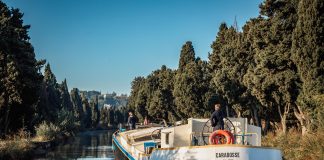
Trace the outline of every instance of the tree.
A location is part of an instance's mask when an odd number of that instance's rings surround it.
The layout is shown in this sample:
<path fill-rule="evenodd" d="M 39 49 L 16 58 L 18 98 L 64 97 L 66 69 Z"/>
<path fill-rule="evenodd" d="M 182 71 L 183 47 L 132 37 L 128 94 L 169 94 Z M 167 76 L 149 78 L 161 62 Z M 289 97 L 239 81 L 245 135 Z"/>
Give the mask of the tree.
<path fill-rule="evenodd" d="M 181 54 L 180 52 L 179 66 L 178 68 L 181 73 L 183 70 L 190 62 L 194 62 L 195 60 L 195 52 L 191 41 L 187 41 L 182 47 Z"/>
<path fill-rule="evenodd" d="M 182 47 L 180 56 L 179 67 L 175 76 L 173 95 L 175 99 L 175 103 L 177 108 L 176 110 L 179 115 L 183 120 L 189 117 L 202 117 L 204 114 L 204 108 L 201 95 L 205 93 L 201 93 L 202 87 L 201 89 L 201 84 L 203 84 L 203 79 L 204 75 L 200 67 L 197 62 L 195 58 L 195 53 L 191 42 L 187 41 Z"/>
<path fill-rule="evenodd" d="M 211 72 L 214 72 L 222 68 L 221 67 L 220 65 L 219 65 L 221 61 L 220 54 L 217 54 L 221 52 L 221 48 L 225 38 L 225 36 L 224 34 L 228 28 L 226 24 L 227 23 L 222 23 L 219 28 L 219 30 L 217 34 L 216 40 L 212 43 L 211 48 L 213 49 L 212 53 L 208 55 L 209 60 L 208 64 Z"/>
<path fill-rule="evenodd" d="M 175 112 L 175 107 L 173 95 L 172 96 L 173 86 L 174 72 L 170 69 L 168 69 L 164 64 L 160 69 L 152 72 L 146 79 L 146 88 L 145 86 L 146 93 L 148 97 L 148 102 L 147 106 L 148 114 L 152 118 L 158 120 L 172 118 L 168 120 L 176 120 L 177 116 Z"/>
<path fill-rule="evenodd" d="M 83 95 L 81 96 L 82 100 L 83 112 L 84 113 L 82 118 L 81 125 L 82 126 L 85 128 L 91 128 L 92 122 L 92 113 L 90 105 L 87 98 Z"/>
<path fill-rule="evenodd" d="M 301 85 L 299 89 L 300 94 L 297 99 L 296 106 L 294 109 L 295 116 L 296 116 L 300 123 L 302 128 L 302 133 L 305 134 L 312 130 L 312 124 L 318 125 L 323 119 L 316 119 L 316 114 L 324 107 L 319 105 L 322 103 L 316 103 L 319 101 L 319 97 L 323 97 L 324 91 L 324 45 L 323 43 L 324 39 L 323 34 L 324 36 L 324 2 L 320 0 L 300 0 L 298 6 L 297 23 L 292 36 L 292 42 L 291 57 L 295 65 L 296 65 Z"/>
<path fill-rule="evenodd" d="M 245 83 L 251 91 L 252 95 L 256 97 L 261 104 L 266 108 L 267 114 L 273 114 L 272 117 L 279 115 L 283 133 L 286 133 L 287 129 L 287 119 L 298 93 L 297 88 L 297 76 L 295 67 L 290 58 L 291 53 L 290 50 L 292 44 L 291 40 L 292 32 L 295 26 L 297 9 L 296 5 L 296 1 L 281 1 L 267 0 L 260 7 L 260 14 L 268 18 L 262 18 L 260 17 L 253 21 L 257 22 L 251 32 L 249 36 L 253 37 L 252 50 L 254 54 L 255 65 L 249 69 L 244 78 Z"/>
<path fill-rule="evenodd" d="M 58 84 L 55 76 L 51 69 L 50 64 L 45 65 L 44 76 L 45 96 L 45 106 L 41 106 L 45 111 L 43 112 L 42 113 L 46 114 L 42 116 L 48 121 L 53 122 L 54 122 L 60 109 L 62 109 L 61 96 L 59 89 L 59 85 Z"/>
<path fill-rule="evenodd" d="M 110 125 L 114 125 L 115 114 L 113 113 L 115 113 L 113 108 L 109 108 L 108 111 L 108 124 Z"/>
<path fill-rule="evenodd" d="M 11 9 L 10 11 L 4 2 L 0 2 L 0 8 L 1 12 L 0 19 L 0 89 L 0 135 L 9 133 L 7 131 L 15 131 L 20 128 L 25 127 L 30 130 L 33 129 L 34 117 L 36 110 L 37 101 L 40 93 L 39 91 L 42 78 L 41 74 L 37 71 L 38 64 L 35 58 L 34 50 L 32 46 L 29 42 L 28 29 L 31 27 L 28 25 L 24 25 L 22 20 L 23 14 L 17 9 Z"/>
<path fill-rule="evenodd" d="M 108 109 L 105 107 L 101 109 L 100 112 L 100 118 L 101 124 L 103 124 L 105 126 L 109 125 L 108 124 Z"/>
<path fill-rule="evenodd" d="M 67 111 L 71 112 L 75 111 L 73 109 L 73 107 L 70 95 L 68 90 L 67 83 L 66 79 L 64 79 L 64 80 L 59 86 L 60 94 L 61 108 L 65 108 Z"/>
<path fill-rule="evenodd" d="M 79 90 L 77 88 L 73 88 L 71 91 L 71 99 L 73 107 L 74 113 L 74 114 L 76 118 L 79 122 L 82 122 L 82 119 L 84 116 L 82 101 L 82 98 L 80 97 Z"/>
<path fill-rule="evenodd" d="M 91 111 L 91 115 L 92 127 L 97 127 L 97 126 L 99 123 L 100 114 L 98 106 L 98 96 L 96 96 L 94 100 L 92 98 L 90 102 Z"/>
<path fill-rule="evenodd" d="M 135 77 L 135 79 L 133 80 L 131 85 L 132 87 L 131 95 L 130 95 L 128 103 L 128 108 L 133 111 L 135 111 L 135 114 L 141 119 L 142 119 L 147 115 L 147 111 L 146 106 L 147 97 L 145 93 L 144 88 L 146 81 L 144 77 Z"/>
<path fill-rule="evenodd" d="M 218 95 L 222 97 L 222 99 L 226 101 L 226 112 L 228 116 L 234 113 L 230 114 L 231 108 L 235 109 L 236 113 L 240 118 L 243 114 L 247 116 L 246 112 L 248 109 L 247 105 L 249 101 L 247 97 L 249 94 L 247 88 L 243 85 L 242 80 L 245 73 L 248 67 L 252 56 L 250 54 L 247 50 L 247 45 L 244 43 L 243 34 L 238 32 L 233 27 L 227 28 L 226 24 L 222 23 L 219 29 L 218 35 L 212 45 L 213 52 L 209 56 L 209 65 L 213 70 L 212 74 L 213 78 L 212 80 L 215 85 L 215 89 Z"/>

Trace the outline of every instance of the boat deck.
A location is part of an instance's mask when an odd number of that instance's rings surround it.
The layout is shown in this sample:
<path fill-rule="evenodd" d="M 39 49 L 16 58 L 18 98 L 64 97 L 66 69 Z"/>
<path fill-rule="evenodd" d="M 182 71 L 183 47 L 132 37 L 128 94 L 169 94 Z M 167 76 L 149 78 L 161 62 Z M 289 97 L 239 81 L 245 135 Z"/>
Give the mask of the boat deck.
<path fill-rule="evenodd" d="M 136 157 L 137 157 L 140 155 L 145 155 L 144 144 L 146 142 L 152 142 L 151 135 L 154 130 L 160 129 L 163 127 L 150 127 L 152 128 L 147 128 L 141 129 L 131 130 L 124 132 L 120 132 L 114 136 L 119 141 L 123 148 L 124 149 L 133 156 Z M 160 143 L 160 139 L 156 139 L 154 142 Z"/>

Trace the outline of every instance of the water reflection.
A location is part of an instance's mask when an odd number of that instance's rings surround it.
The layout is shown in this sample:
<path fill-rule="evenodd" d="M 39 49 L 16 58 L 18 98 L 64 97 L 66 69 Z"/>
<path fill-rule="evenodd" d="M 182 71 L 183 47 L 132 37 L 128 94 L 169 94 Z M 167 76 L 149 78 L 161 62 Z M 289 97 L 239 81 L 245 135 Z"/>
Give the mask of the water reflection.
<path fill-rule="evenodd" d="M 112 135 L 113 131 L 85 131 L 87 132 L 82 132 L 73 138 L 70 139 L 64 143 L 59 145 L 53 149 L 54 150 L 48 152 L 44 157 L 37 159 L 78 159 L 80 160 L 97 159 L 114 160 L 114 155 L 112 149 Z"/>

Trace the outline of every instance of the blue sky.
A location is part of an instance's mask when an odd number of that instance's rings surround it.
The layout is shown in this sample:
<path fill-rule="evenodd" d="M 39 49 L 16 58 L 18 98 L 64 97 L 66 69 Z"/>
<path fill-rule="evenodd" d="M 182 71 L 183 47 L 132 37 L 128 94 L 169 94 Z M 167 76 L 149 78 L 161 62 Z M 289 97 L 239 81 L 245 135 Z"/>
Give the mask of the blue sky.
<path fill-rule="evenodd" d="M 219 26 L 223 21 L 232 26 L 235 15 L 240 28 L 251 18 L 258 16 L 258 6 L 263 0 L 90 0 L 3 0 L 9 7 L 20 8 L 24 15 L 24 23 L 32 25 L 29 33 L 34 47 L 37 59 L 46 59 L 51 65 L 53 71 L 59 82 L 66 78 L 70 89 L 77 88 L 84 90 L 97 90 L 104 93 L 114 91 L 118 93 L 130 93 L 131 81 L 137 76 L 146 76 L 163 65 L 173 69 L 177 69 L 181 46 L 188 40 L 192 41 L 197 55 L 206 61 L 211 44 L 215 39 Z"/>

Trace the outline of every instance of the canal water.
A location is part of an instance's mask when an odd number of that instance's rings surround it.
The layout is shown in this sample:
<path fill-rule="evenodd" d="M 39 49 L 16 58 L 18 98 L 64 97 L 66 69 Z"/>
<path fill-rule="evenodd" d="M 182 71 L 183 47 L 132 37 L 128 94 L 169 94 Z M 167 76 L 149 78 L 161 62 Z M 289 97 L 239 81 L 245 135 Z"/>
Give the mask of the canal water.
<path fill-rule="evenodd" d="M 91 159 L 110 160 L 115 160 L 114 154 L 112 148 L 112 137 L 113 131 L 109 130 L 98 130 L 96 131 L 88 131 L 82 132 L 78 134 L 74 137 L 70 138 L 65 142 L 55 147 L 51 150 L 41 157 L 37 157 L 38 160 L 47 159 L 70 159 L 87 160 Z"/>

